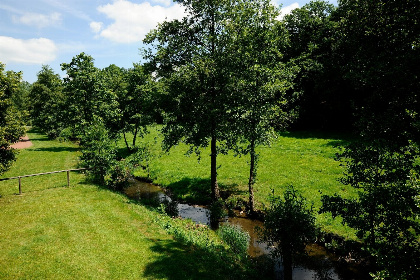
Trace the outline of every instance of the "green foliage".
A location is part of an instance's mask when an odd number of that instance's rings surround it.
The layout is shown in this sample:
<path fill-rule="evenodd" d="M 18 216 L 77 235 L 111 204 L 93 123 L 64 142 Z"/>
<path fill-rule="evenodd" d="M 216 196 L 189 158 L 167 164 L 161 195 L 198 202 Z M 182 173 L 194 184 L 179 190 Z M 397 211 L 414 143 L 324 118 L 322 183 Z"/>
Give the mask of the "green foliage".
<path fill-rule="evenodd" d="M 296 67 L 287 64 L 283 59 L 283 51 L 288 42 L 287 32 L 283 25 L 276 20 L 280 12 L 268 1 L 260 0 L 258 1 L 241 1 L 232 8 L 231 19 L 227 25 L 228 32 L 235 34 L 228 45 L 229 53 L 234 53 L 229 58 L 231 65 L 230 81 L 229 88 L 235 100 L 230 104 L 229 113 L 229 118 L 245 146 L 238 149 L 240 153 L 250 154 L 250 167 L 248 184 L 249 190 L 249 212 L 254 213 L 254 192 L 253 187 L 256 181 L 258 154 L 255 147 L 260 144 L 267 144 L 274 135 L 274 129 L 284 128 L 290 121 L 294 112 L 290 107 L 293 100 L 285 94 L 292 86 L 292 81 L 297 71 Z"/>
<path fill-rule="evenodd" d="M 8 170 L 15 159 L 15 155 L 14 150 L 10 149 L 10 145 L 19 140 L 19 137 L 23 136 L 25 132 L 20 112 L 13 106 L 12 98 L 15 92 L 17 91 L 21 81 L 21 73 L 17 73 L 12 71 L 5 71 L 5 65 L 0 62 L 0 174 L 1 174 Z"/>
<path fill-rule="evenodd" d="M 220 221 L 226 217 L 227 213 L 225 208 L 225 204 L 223 199 L 219 198 L 218 200 L 212 201 L 212 202 L 209 207 L 210 221 L 212 224 L 217 225 Z"/>
<path fill-rule="evenodd" d="M 161 23 L 157 29 L 149 33 L 144 41 L 147 44 L 154 44 L 153 49 L 145 50 L 145 57 L 148 61 L 148 67 L 155 71 L 165 84 L 166 92 L 162 97 L 162 103 L 165 119 L 164 136 L 164 146 L 167 150 L 182 141 L 196 149 L 211 146 L 211 158 L 210 171 L 212 199 L 216 200 L 220 197 L 217 179 L 217 155 L 236 145 L 239 135 L 236 131 L 236 122 L 239 115 L 235 104 L 241 100 L 233 89 L 237 86 L 234 82 L 234 75 L 249 64 L 239 67 L 235 64 L 241 61 L 241 55 L 246 55 L 246 50 L 241 48 L 235 49 L 239 42 L 244 43 L 246 30 L 242 33 L 236 30 L 246 26 L 258 12 L 258 8 L 268 6 L 268 4 L 254 7 L 248 1 L 240 1 L 234 2 L 222 0 L 205 1 L 179 1 L 185 6 L 187 15 L 181 20 Z M 249 12 L 240 13 L 247 3 L 251 5 L 245 7 L 253 10 Z M 252 50 L 251 61 L 256 52 Z M 269 17 L 276 14 L 271 12 Z"/>
<path fill-rule="evenodd" d="M 217 233 L 224 242 L 229 245 L 232 251 L 237 254 L 241 257 L 245 257 L 247 254 L 247 250 L 249 246 L 250 237 L 248 233 L 237 226 L 228 224 L 222 224 L 217 231 Z"/>
<path fill-rule="evenodd" d="M 51 138 L 56 138 L 61 132 L 65 125 L 65 116 L 63 104 L 64 104 L 63 85 L 62 81 L 59 75 L 54 73 L 50 66 L 44 65 L 38 75 L 37 81 L 33 84 L 28 97 L 28 107 L 33 125 L 37 127 Z"/>
<path fill-rule="evenodd" d="M 105 126 L 100 122 L 96 122 L 95 124 L 87 127 L 80 141 L 80 144 L 82 148 L 81 162 L 82 166 L 90 169 L 89 173 L 94 181 L 107 186 L 112 189 L 121 190 L 128 185 L 128 180 L 131 175 L 132 166 L 130 161 L 118 160 L 117 155 L 117 149 L 115 141 L 111 140 Z"/>
<path fill-rule="evenodd" d="M 94 66 L 94 59 L 85 53 L 81 53 L 74 57 L 70 63 L 62 63 L 60 68 L 68 74 L 64 79 L 64 85 L 65 103 L 63 109 L 66 116 L 66 126 L 72 134 L 72 138 L 79 138 L 84 131 L 84 126 L 93 124 L 95 119 L 99 118 L 106 123 L 110 123 L 112 119 L 117 118 L 119 113 L 116 94 L 112 89 L 113 85 L 108 78 L 114 75 L 104 75 L 108 72 L 101 73 L 99 69 Z M 113 72 L 117 67 L 110 66 L 109 72 Z"/>
<path fill-rule="evenodd" d="M 365 242 L 368 251 L 377 258 L 377 262 L 381 270 L 392 279 L 397 277 L 401 279 L 416 279 L 420 274 L 420 269 L 417 261 L 420 255 L 420 246 L 419 239 L 420 225 L 418 219 L 420 212 L 418 201 L 420 190 L 418 183 L 418 177 L 419 167 L 417 163 L 419 152 L 417 146 L 412 143 L 405 147 L 392 146 L 382 140 L 369 143 L 355 143 L 349 146 L 341 155 L 346 164 L 347 174 L 342 181 L 359 190 L 358 199 L 344 199 L 337 195 L 333 196 L 326 196 L 322 197 L 323 203 L 322 212 L 331 212 L 335 216 L 339 215 L 343 217 L 343 222 L 356 229 L 359 238 Z"/>
<path fill-rule="evenodd" d="M 285 51 L 286 59 L 290 59 L 301 69 L 295 80 L 294 90 L 300 92 L 299 97 L 294 103 L 298 110 L 299 116 L 294 126 L 303 129 L 339 129 L 348 130 L 352 121 L 352 113 L 351 102 L 354 98 L 353 94 L 341 75 L 341 69 L 338 63 L 343 54 L 337 52 L 337 25 L 340 20 L 335 17 L 336 8 L 325 0 L 312 1 L 284 16 L 283 22 L 288 32 L 290 42 Z"/>
<path fill-rule="evenodd" d="M 419 168 L 418 164 L 419 152 L 419 107 L 417 102 L 420 71 L 418 64 L 420 53 L 417 47 L 420 33 L 418 18 L 420 14 L 418 1 L 341 1 L 336 13 L 339 18 L 337 49 L 340 54 L 341 73 L 353 90 L 353 103 L 356 109 L 358 120 L 356 124 L 361 140 L 349 146 L 340 157 L 347 169 L 343 182 L 350 185 L 359 191 L 358 197 L 350 200 L 335 196 L 323 197 L 324 206 L 322 211 L 330 211 L 335 215 L 341 215 L 344 222 L 357 229 L 359 237 L 365 242 L 367 249 L 376 259 L 379 269 L 377 278 L 394 279 L 419 279 L 420 271 L 417 261 L 420 255 L 419 234 L 420 227 L 418 219 L 419 214 L 418 199 L 419 194 L 418 180 Z"/>
<path fill-rule="evenodd" d="M 418 141 L 419 106 L 416 100 L 420 89 L 420 71 L 418 64 L 420 57 L 420 50 L 418 46 L 420 35 L 419 21 L 420 11 L 418 1 L 388 1 L 384 0 L 376 1 L 347 1 L 341 1 L 337 14 L 340 19 L 338 43 L 338 48 L 342 59 L 339 63 L 343 71 L 343 75 L 353 90 L 353 102 L 357 110 L 358 127 L 363 134 L 376 135 L 377 138 L 400 139 L 408 136 L 412 140 Z"/>
<path fill-rule="evenodd" d="M 196 224 L 188 220 L 177 219 L 173 219 L 165 215 L 161 215 L 154 221 L 169 233 L 174 236 L 176 240 L 188 246 L 199 254 L 198 260 L 207 266 L 213 267 L 213 270 L 208 272 L 207 277 L 226 279 L 265 279 L 265 275 L 258 274 L 258 270 L 253 267 L 251 263 L 234 251 L 225 247 L 214 231 L 205 226 Z M 246 235 L 242 232 L 233 230 L 225 229 L 226 238 L 234 247 L 238 249 L 245 244 Z M 238 244 L 241 239 L 242 245 Z"/>
<path fill-rule="evenodd" d="M 315 240 L 315 218 L 312 207 L 309 209 L 303 196 L 295 190 L 293 186 L 289 186 L 285 191 L 282 198 L 273 196 L 269 207 L 266 211 L 263 229 L 259 228 L 259 233 L 262 241 L 267 242 L 269 246 L 274 246 L 274 250 L 271 253 L 275 259 L 281 258 L 284 266 L 284 275 L 285 279 L 292 280 L 292 267 L 296 262 L 299 257 L 306 254 L 305 249 L 307 245 Z"/>

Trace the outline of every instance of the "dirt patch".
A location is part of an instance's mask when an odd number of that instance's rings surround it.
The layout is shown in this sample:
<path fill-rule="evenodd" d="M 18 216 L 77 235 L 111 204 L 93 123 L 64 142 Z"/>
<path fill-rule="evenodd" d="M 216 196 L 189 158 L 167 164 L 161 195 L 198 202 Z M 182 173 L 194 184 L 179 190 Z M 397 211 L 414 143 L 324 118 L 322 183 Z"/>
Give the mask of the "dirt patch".
<path fill-rule="evenodd" d="M 10 146 L 13 148 L 16 149 L 24 149 L 32 146 L 33 145 L 31 141 L 30 141 L 28 136 L 26 134 L 25 136 L 20 138 L 19 142 L 16 143 Z"/>

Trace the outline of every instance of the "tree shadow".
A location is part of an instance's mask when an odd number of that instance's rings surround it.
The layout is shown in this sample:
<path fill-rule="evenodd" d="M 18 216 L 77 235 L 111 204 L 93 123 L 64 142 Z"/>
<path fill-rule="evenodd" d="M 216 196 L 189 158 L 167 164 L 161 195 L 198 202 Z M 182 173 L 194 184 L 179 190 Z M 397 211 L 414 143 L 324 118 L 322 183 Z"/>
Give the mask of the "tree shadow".
<path fill-rule="evenodd" d="M 165 187 L 170 191 L 171 197 L 179 201 L 188 203 L 204 205 L 208 205 L 212 202 L 211 197 L 211 183 L 210 179 L 196 178 L 190 178 L 186 177 L 178 181 L 170 184 Z M 241 194 L 243 193 L 236 184 L 227 185 L 219 183 L 220 194 L 223 199 L 229 198 L 228 197 L 233 194 Z"/>
<path fill-rule="evenodd" d="M 151 249 L 155 252 L 160 254 L 157 260 L 147 266 L 144 271 L 144 276 L 149 278 L 176 280 L 177 279 L 207 279 L 211 280 L 218 279 L 261 279 L 257 273 L 244 268 L 219 252 L 213 252 L 204 248 L 199 248 L 195 246 L 187 246 L 177 241 L 165 240 L 152 240 L 154 244 Z"/>
<path fill-rule="evenodd" d="M 46 148 L 38 148 L 32 149 L 32 151 L 36 151 L 51 152 L 75 152 L 79 151 L 79 148 L 77 147 L 50 147 Z"/>
<path fill-rule="evenodd" d="M 323 131 L 313 130 L 311 131 L 299 131 L 281 132 L 280 135 L 287 138 L 306 139 L 311 139 L 313 140 L 318 139 L 322 139 L 329 140 L 328 143 L 322 145 L 322 146 L 341 147 L 345 147 L 357 138 L 349 132 L 333 131 Z"/>

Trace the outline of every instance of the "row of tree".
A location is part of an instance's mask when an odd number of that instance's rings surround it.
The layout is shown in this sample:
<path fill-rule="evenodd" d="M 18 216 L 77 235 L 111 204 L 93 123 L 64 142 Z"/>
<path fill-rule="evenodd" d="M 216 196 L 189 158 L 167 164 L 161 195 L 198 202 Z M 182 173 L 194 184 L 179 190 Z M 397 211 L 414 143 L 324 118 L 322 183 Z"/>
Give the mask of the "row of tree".
<path fill-rule="evenodd" d="M 185 18 L 162 23 L 148 34 L 143 43 L 151 47 L 143 50 L 146 63 L 126 70 L 113 65 L 103 69 L 95 68 L 92 57 L 83 53 L 61 67 L 68 74 L 63 80 L 47 66 L 43 67 L 28 94 L 28 109 L 34 124 L 50 135 L 78 138 L 92 150 L 100 151 L 101 157 L 95 157 L 98 153 L 84 153 L 87 163 L 104 162 L 109 154 L 108 169 L 118 161 L 110 141 L 121 135 L 126 139 L 127 149 L 135 152 L 136 142 L 128 143 L 125 133 L 136 135 L 144 133 L 148 123 L 163 122 L 164 146 L 167 150 L 182 141 L 191 146 L 191 151 L 199 152 L 200 148 L 211 146 L 211 164 L 210 168 L 212 199 L 220 197 L 217 181 L 217 155 L 229 151 L 250 155 L 249 186 L 249 208 L 254 211 L 253 186 L 256 180 L 258 157 L 256 145 L 268 143 L 273 132 L 293 122 L 295 128 L 340 129 L 354 129 L 358 137 L 340 157 L 347 170 L 342 182 L 359 189 L 359 196 L 351 201 L 337 196 L 324 197 L 322 210 L 343 216 L 345 222 L 357 230 L 368 251 L 376 257 L 380 270 L 378 278 L 415 279 L 420 273 L 419 217 L 418 154 L 419 135 L 420 39 L 420 0 L 385 1 L 342 0 L 337 7 L 323 1 L 313 1 L 278 20 L 279 11 L 268 0 L 240 1 L 218 0 L 179 0 L 188 13 Z M 22 98 L 14 97 L 2 86 L 1 112 L 10 112 L 13 103 L 22 110 Z M 0 116 L 0 128 L 13 126 L 6 125 L 8 113 Z M 2 73 L 2 85 L 13 75 Z M 89 132 L 96 131 L 101 138 L 96 138 Z M 10 153 L 6 144 L 0 151 Z M 16 139 L 1 137 L 10 142 Z M 106 177 L 105 171 L 98 177 Z"/>

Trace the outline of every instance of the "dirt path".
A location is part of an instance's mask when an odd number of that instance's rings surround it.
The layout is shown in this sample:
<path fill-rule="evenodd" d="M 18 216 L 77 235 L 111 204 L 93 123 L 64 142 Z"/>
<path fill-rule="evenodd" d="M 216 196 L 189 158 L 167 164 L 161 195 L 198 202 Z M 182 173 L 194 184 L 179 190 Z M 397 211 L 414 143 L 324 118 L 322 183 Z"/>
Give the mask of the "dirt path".
<path fill-rule="evenodd" d="M 13 148 L 16 149 L 24 149 L 32 146 L 33 145 L 31 141 L 29 139 L 27 135 L 24 135 L 26 136 L 20 138 L 20 141 L 10 146 Z"/>

